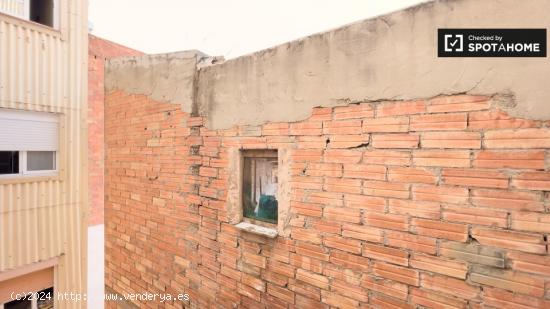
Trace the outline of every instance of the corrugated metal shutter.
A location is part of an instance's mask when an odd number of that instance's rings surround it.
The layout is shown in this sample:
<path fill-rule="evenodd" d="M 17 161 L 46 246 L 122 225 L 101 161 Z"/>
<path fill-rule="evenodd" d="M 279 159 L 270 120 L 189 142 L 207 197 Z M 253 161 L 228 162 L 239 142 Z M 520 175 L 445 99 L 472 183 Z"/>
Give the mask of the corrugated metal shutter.
<path fill-rule="evenodd" d="M 32 112 L 4 109 L 0 109 L 0 151 L 58 151 L 59 127 L 59 118 L 57 114 L 50 113 Z"/>

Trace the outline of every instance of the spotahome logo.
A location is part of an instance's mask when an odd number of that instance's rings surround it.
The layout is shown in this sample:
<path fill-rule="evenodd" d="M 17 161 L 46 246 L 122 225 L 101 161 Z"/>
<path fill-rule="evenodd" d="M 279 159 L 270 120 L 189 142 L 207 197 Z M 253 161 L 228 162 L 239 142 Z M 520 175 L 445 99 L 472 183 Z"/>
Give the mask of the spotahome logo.
<path fill-rule="evenodd" d="M 547 57 L 547 38 L 546 29 L 438 29 L 438 57 Z"/>

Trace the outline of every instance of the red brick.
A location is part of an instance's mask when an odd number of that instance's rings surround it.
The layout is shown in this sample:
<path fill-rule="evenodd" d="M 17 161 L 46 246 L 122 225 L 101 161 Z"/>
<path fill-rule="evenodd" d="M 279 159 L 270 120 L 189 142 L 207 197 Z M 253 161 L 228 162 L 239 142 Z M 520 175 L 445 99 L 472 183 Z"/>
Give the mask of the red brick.
<path fill-rule="evenodd" d="M 239 283 L 238 286 L 237 292 L 242 295 L 249 297 L 254 300 L 258 302 L 260 302 L 261 295 L 259 291 L 258 291 L 253 288 L 243 284 Z"/>
<path fill-rule="evenodd" d="M 341 177 L 343 168 L 342 164 L 328 163 L 309 163 L 305 169 L 305 174 L 309 176 L 320 176 L 337 177 Z"/>
<path fill-rule="evenodd" d="M 421 148 L 441 148 L 464 149 L 481 149 L 481 137 L 480 133 L 476 132 L 429 132 L 421 134 Z"/>
<path fill-rule="evenodd" d="M 442 179 L 444 184 L 451 185 L 475 187 L 498 188 L 508 188 L 509 177 L 505 174 L 501 172 L 487 170 L 473 169 L 442 169 Z"/>
<path fill-rule="evenodd" d="M 521 149 L 528 148 L 550 148 L 550 129 L 546 128 L 542 128 L 540 129 L 529 129 L 507 130 L 488 131 L 484 133 L 484 146 L 489 149 L 493 148 L 510 149 L 517 148 Z"/>
<path fill-rule="evenodd" d="M 379 150 L 370 150 L 363 153 L 363 163 L 368 164 L 373 164 L 396 165 L 406 166 L 410 165 L 411 159 L 411 153 L 408 151 Z"/>
<path fill-rule="evenodd" d="M 419 235 L 429 236 L 433 237 L 446 239 L 464 242 L 468 239 L 468 226 L 464 224 L 451 223 L 432 220 L 412 218 L 411 224 Z"/>
<path fill-rule="evenodd" d="M 247 263 L 261 268 L 265 268 L 266 266 L 266 258 L 258 255 L 245 252 L 243 252 L 243 261 Z"/>
<path fill-rule="evenodd" d="M 364 118 L 370 118 L 374 116 L 374 109 L 371 104 L 365 103 L 355 104 L 339 107 L 334 107 L 334 119 L 339 120 L 345 119 Z"/>
<path fill-rule="evenodd" d="M 529 192 L 521 192 L 502 190 L 473 189 L 471 192 L 471 201 L 473 205 L 483 207 L 502 209 L 521 210 L 541 211 L 545 208 L 541 200 L 541 195 Z"/>
<path fill-rule="evenodd" d="M 373 227 L 362 225 L 346 224 L 342 224 L 342 236 L 346 237 L 351 238 L 373 242 L 382 242 L 383 239 L 382 234 L 382 230 Z"/>
<path fill-rule="evenodd" d="M 339 236 L 324 236 L 323 243 L 326 247 L 333 248 L 340 250 L 345 251 L 356 254 L 361 254 L 361 242 L 357 240 L 353 239 L 344 238 Z"/>
<path fill-rule="evenodd" d="M 453 113 L 451 114 L 432 114 L 411 116 L 410 121 L 410 131 L 432 131 L 455 130 L 461 130 L 466 129 L 467 125 L 467 113 Z"/>
<path fill-rule="evenodd" d="M 372 146 L 375 148 L 396 148 L 394 149 L 403 148 L 418 148 L 419 140 L 419 136 L 416 134 L 372 134 Z"/>
<path fill-rule="evenodd" d="M 455 96 L 442 96 L 431 99 L 427 108 L 429 113 L 455 112 L 466 111 L 472 111 L 488 109 L 490 106 L 490 98 L 485 96 L 457 95 Z"/>
<path fill-rule="evenodd" d="M 283 288 L 273 284 L 268 284 L 267 287 L 267 293 L 273 296 L 282 300 L 286 303 L 290 304 L 294 304 L 294 299 L 295 293 L 285 288 Z"/>
<path fill-rule="evenodd" d="M 413 198 L 414 200 L 447 203 L 456 204 L 460 204 L 467 203 L 469 196 L 468 189 L 459 187 L 445 186 L 419 185 L 413 185 L 412 190 Z"/>
<path fill-rule="evenodd" d="M 303 269 L 297 269 L 296 272 L 296 279 L 304 282 L 319 288 L 326 290 L 328 290 L 329 286 L 329 281 L 327 277 L 310 272 Z"/>
<path fill-rule="evenodd" d="M 331 207 L 325 207 L 324 210 L 323 217 L 329 220 L 333 220 L 339 222 L 343 221 L 344 222 L 357 223 L 361 223 L 361 215 L 360 210 L 356 209 L 345 208 Z"/>
<path fill-rule="evenodd" d="M 331 135 L 327 137 L 328 141 L 328 145 L 329 145 L 331 149 L 348 148 L 358 147 L 362 146 L 366 146 L 369 142 L 369 134 L 357 135 L 350 135 L 344 134 L 342 135 Z"/>
<path fill-rule="evenodd" d="M 475 207 L 470 207 L 458 205 L 445 205 L 443 209 L 442 216 L 445 221 L 454 222 L 471 223 L 469 224 L 492 226 L 506 228 L 508 225 L 508 212 L 491 209 Z"/>
<path fill-rule="evenodd" d="M 358 270 L 363 272 L 367 272 L 370 262 L 370 260 L 366 258 L 345 252 L 337 251 L 332 249 L 330 256 L 330 262 L 332 263 L 346 268 Z"/>
<path fill-rule="evenodd" d="M 328 259 L 329 255 L 328 255 L 323 247 L 319 245 L 312 244 L 300 242 L 296 242 L 296 254 L 314 258 L 323 261 L 328 261 Z"/>
<path fill-rule="evenodd" d="M 322 122 L 299 122 L 297 123 L 291 123 L 290 125 L 290 129 L 289 131 L 290 135 L 321 135 L 322 133 Z"/>
<path fill-rule="evenodd" d="M 550 191 L 550 172 L 526 172 L 513 176 L 512 181 L 512 186 L 519 189 L 533 190 Z"/>
<path fill-rule="evenodd" d="M 488 287 L 484 287 L 484 291 L 483 296 L 484 304 L 496 308 L 511 308 L 516 309 L 549 308 L 550 306 L 550 301 L 542 299 L 530 297 L 523 295 L 510 292 L 501 289 Z"/>
<path fill-rule="evenodd" d="M 325 178 L 325 182 L 323 188 L 326 191 L 332 192 L 351 193 L 358 194 L 362 191 L 361 187 L 361 183 L 362 183 L 360 179 L 340 178 Z"/>
<path fill-rule="evenodd" d="M 392 213 L 405 215 L 409 215 L 412 217 L 417 217 L 433 219 L 439 219 L 441 215 L 440 204 L 431 202 L 422 202 L 406 200 L 389 199 L 389 212 Z"/>
<path fill-rule="evenodd" d="M 372 165 L 362 164 L 344 164 L 343 171 L 344 169 L 343 176 L 349 178 L 357 178 L 373 180 L 385 180 L 386 168 L 385 166 Z"/>
<path fill-rule="evenodd" d="M 479 265 L 474 265 L 471 271 L 470 278 L 471 281 L 477 283 L 491 286 L 507 290 L 522 294 L 538 297 L 542 297 L 545 291 L 544 286 L 544 279 L 540 277 L 530 275 L 513 271 L 507 271 Z"/>
<path fill-rule="evenodd" d="M 366 289 L 374 291 L 400 299 L 405 300 L 407 299 L 408 291 L 408 286 L 404 284 L 385 279 L 372 277 L 365 274 L 362 281 L 361 286 L 365 287 Z"/>
<path fill-rule="evenodd" d="M 262 279 L 258 278 L 255 277 L 245 273 L 241 273 L 241 283 L 242 283 L 259 291 L 264 292 L 265 292 L 266 288 L 266 284 Z"/>
<path fill-rule="evenodd" d="M 510 251 L 507 255 L 512 269 L 521 272 L 538 274 L 544 276 L 550 276 L 550 256 L 544 256 L 538 255 L 519 252 Z"/>
<path fill-rule="evenodd" d="M 462 280 L 456 279 L 449 277 L 437 275 L 430 275 L 422 273 L 421 276 L 421 286 L 428 289 L 448 294 L 449 295 L 454 295 L 466 299 L 474 299 L 478 297 L 480 293 L 480 287 L 470 285 Z"/>
<path fill-rule="evenodd" d="M 476 239 L 480 244 L 485 245 L 527 252 L 529 253 L 546 254 L 546 245 L 542 235 L 538 234 L 523 233 L 511 231 L 491 229 L 478 227 L 473 227 L 471 231 L 472 237 Z"/>
<path fill-rule="evenodd" d="M 419 286 L 419 274 L 417 270 L 412 269 L 380 262 L 373 263 L 372 273 L 378 276 L 400 282 L 413 286 Z"/>
<path fill-rule="evenodd" d="M 298 202 L 292 201 L 291 204 L 291 209 L 294 213 L 307 216 L 314 217 L 321 217 L 322 215 L 322 209 L 321 205 L 309 203 Z"/>
<path fill-rule="evenodd" d="M 386 118 L 377 118 L 364 120 L 362 128 L 364 133 L 381 133 L 404 132 L 408 132 L 409 126 L 409 117 L 388 117 Z"/>
<path fill-rule="evenodd" d="M 275 273 L 282 275 L 286 277 L 293 278 L 295 273 L 295 268 L 290 265 L 285 263 L 279 262 L 273 259 L 269 259 L 268 265 L 267 269 L 268 269 Z"/>
<path fill-rule="evenodd" d="M 291 234 L 291 238 L 296 240 L 305 241 L 317 244 L 321 244 L 321 235 L 319 235 L 318 231 L 316 231 L 312 229 L 296 228 L 292 228 Z"/>
<path fill-rule="evenodd" d="M 309 202 L 320 204 L 327 206 L 333 206 L 340 207 L 344 205 L 343 202 L 343 197 L 341 193 L 325 192 L 309 192 L 307 199 L 308 203 Z"/>
<path fill-rule="evenodd" d="M 544 169 L 544 151 L 535 151 L 523 150 L 521 151 L 482 151 L 478 152 L 474 155 L 473 166 L 481 168 L 500 168 L 527 169 Z"/>
<path fill-rule="evenodd" d="M 424 236 L 416 235 L 404 232 L 400 232 L 387 230 L 385 232 L 386 236 L 387 244 L 391 246 L 396 247 L 408 249 L 412 251 L 416 251 L 431 254 L 436 254 L 436 239 L 434 238 Z"/>
<path fill-rule="evenodd" d="M 353 285 L 341 280 L 333 279 L 331 285 L 331 290 L 344 296 L 362 302 L 368 302 L 368 293 L 364 289 L 359 286 Z"/>
<path fill-rule="evenodd" d="M 376 117 L 384 117 L 400 115 L 406 115 L 422 113 L 426 112 L 426 105 L 425 101 L 404 101 L 406 102 L 386 103 L 378 104 L 376 107 Z"/>
<path fill-rule="evenodd" d="M 403 301 L 397 300 L 393 298 L 380 295 L 373 294 L 370 299 L 370 304 L 377 306 L 376 308 L 382 308 L 403 309 L 414 309 L 414 305 L 408 303 Z"/>
<path fill-rule="evenodd" d="M 356 300 L 352 299 L 333 292 L 326 291 L 322 291 L 322 302 L 329 305 L 333 307 L 337 307 L 343 309 L 353 309 L 358 308 L 359 304 L 360 303 Z"/>
<path fill-rule="evenodd" d="M 484 130 L 491 129 L 508 129 L 527 128 L 531 128 L 540 126 L 540 122 L 531 120 L 510 117 L 506 112 L 499 110 L 493 111 L 472 112 L 469 115 L 468 127 L 471 129 L 480 129 Z"/>
<path fill-rule="evenodd" d="M 390 214 L 372 213 L 365 213 L 365 225 L 385 229 L 399 230 L 403 231 L 407 231 L 409 227 L 408 221 L 408 217 L 406 216 Z"/>
<path fill-rule="evenodd" d="M 320 162 L 322 159 L 323 154 L 323 150 L 308 150 L 296 149 L 292 151 L 292 160 L 295 162 Z"/>
<path fill-rule="evenodd" d="M 311 309 L 327 309 L 328 305 L 322 303 L 316 300 L 299 295 L 296 295 L 296 308 Z"/>
<path fill-rule="evenodd" d="M 390 197 L 399 198 L 409 198 L 410 195 L 409 190 L 410 185 L 409 184 L 378 181 L 365 181 L 363 184 L 364 190 L 363 188 L 364 194 L 372 196 Z"/>
<path fill-rule="evenodd" d="M 344 199 L 345 206 L 349 208 L 354 208 L 363 209 L 368 211 L 385 212 L 386 202 L 385 198 L 371 196 L 350 194 L 345 194 Z"/>
<path fill-rule="evenodd" d="M 306 177 L 293 176 L 291 179 L 291 184 L 293 188 L 307 189 L 316 190 L 321 190 L 323 187 L 323 178 L 318 177 L 304 176 Z"/>
<path fill-rule="evenodd" d="M 415 150 L 413 153 L 413 163 L 417 166 L 449 167 L 470 167 L 470 152 L 461 150 L 460 151 L 442 150 Z"/>
<path fill-rule="evenodd" d="M 329 138 L 325 136 L 311 136 L 305 135 L 307 136 L 295 136 L 296 142 L 297 148 L 304 149 L 324 149 L 327 145 L 328 140 L 329 142 Z"/>
<path fill-rule="evenodd" d="M 302 254 L 298 253 L 299 254 L 290 254 L 290 264 L 294 267 L 299 268 L 316 273 L 321 274 L 323 271 L 323 265 L 322 261 L 311 257 L 306 256 Z"/>
<path fill-rule="evenodd" d="M 332 234 L 336 234 L 340 235 L 341 233 L 341 223 L 333 221 L 329 221 L 320 219 L 322 220 L 311 220 L 308 222 L 311 228 L 315 230 L 319 233 Z"/>
<path fill-rule="evenodd" d="M 361 129 L 362 121 L 360 120 L 340 120 L 338 121 L 331 121 L 323 122 L 323 134 L 327 135 L 328 134 L 359 134 L 363 131 Z"/>
<path fill-rule="evenodd" d="M 431 291 L 415 288 L 411 289 L 411 301 L 416 304 L 423 306 L 427 308 L 459 308 L 463 309 L 467 308 L 467 301 L 465 300 L 454 297 L 447 295 L 442 295 Z"/>
<path fill-rule="evenodd" d="M 324 157 L 324 161 L 328 163 L 357 163 L 361 160 L 362 154 L 363 153 L 359 151 L 349 150 L 326 150 L 325 153 Z"/>
<path fill-rule="evenodd" d="M 406 167 L 390 167 L 388 170 L 388 180 L 392 182 L 420 183 L 435 184 L 437 183 L 437 176 L 431 171 L 427 169 L 422 168 Z"/>
<path fill-rule="evenodd" d="M 546 214 L 534 212 L 516 212 L 511 214 L 511 228 L 515 230 L 528 231 L 532 232 L 545 233 L 550 233 L 550 214 Z"/>
<path fill-rule="evenodd" d="M 317 107 L 312 109 L 312 113 L 309 119 L 307 120 L 312 121 L 323 121 L 330 120 L 332 117 L 332 108 L 328 107 Z"/>
<path fill-rule="evenodd" d="M 447 259 L 442 258 L 428 255 L 420 254 L 415 254 L 411 258 L 409 262 L 413 268 L 427 271 L 457 278 L 462 279 L 466 279 L 466 275 L 468 271 L 468 265 L 466 262 Z"/>
<path fill-rule="evenodd" d="M 363 246 L 363 250 L 362 255 L 370 259 L 379 260 L 390 263 L 404 266 L 408 266 L 408 260 L 409 254 L 405 251 L 388 247 L 382 245 L 378 245 L 365 243 Z"/>

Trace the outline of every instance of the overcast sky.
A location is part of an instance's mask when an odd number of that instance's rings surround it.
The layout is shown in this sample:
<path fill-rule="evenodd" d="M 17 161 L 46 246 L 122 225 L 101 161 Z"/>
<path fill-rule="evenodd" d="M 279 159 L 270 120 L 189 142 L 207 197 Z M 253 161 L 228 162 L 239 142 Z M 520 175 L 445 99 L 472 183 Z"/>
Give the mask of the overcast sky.
<path fill-rule="evenodd" d="M 193 49 L 197 49 L 209 55 L 220 55 L 231 58 L 263 49 L 318 32 L 322 32 L 334 28 L 356 21 L 383 14 L 423 2 L 418 0 L 193 0 L 89 0 L 89 19 L 93 26 L 93 34 L 148 53 L 161 53 Z"/>

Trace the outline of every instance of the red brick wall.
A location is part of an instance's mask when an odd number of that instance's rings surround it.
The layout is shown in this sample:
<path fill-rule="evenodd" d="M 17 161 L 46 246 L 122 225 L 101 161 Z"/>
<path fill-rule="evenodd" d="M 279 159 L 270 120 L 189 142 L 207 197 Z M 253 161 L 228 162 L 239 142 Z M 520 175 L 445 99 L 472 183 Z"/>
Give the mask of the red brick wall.
<path fill-rule="evenodd" d="M 89 136 L 88 140 L 89 154 L 89 175 L 90 225 L 102 224 L 104 220 L 104 111 L 104 63 L 107 58 L 136 55 L 140 55 L 143 53 L 91 35 L 89 35 L 88 88 L 88 114 Z"/>
<path fill-rule="evenodd" d="M 143 96 L 119 92 L 110 93 L 106 99 L 106 196 L 106 284 L 116 292 L 187 293 L 198 308 L 322 308 L 416 308 L 550 308 L 550 275 L 547 236 L 550 231 L 549 199 L 550 181 L 546 161 L 550 140 L 549 123 L 511 117 L 491 104 L 488 97 L 460 96 L 442 97 L 426 100 L 354 104 L 342 107 L 313 109 L 310 119 L 295 123 L 272 123 L 261 126 L 212 131 L 202 126 L 202 119 L 187 115 L 176 105 L 155 102 Z M 226 210 L 228 147 L 259 148 L 276 148 L 281 146 L 297 148 L 292 153 L 291 235 L 273 240 L 240 231 L 228 223 Z M 156 308 L 156 302 L 134 302 L 144 307 Z M 179 302 L 169 302 L 163 306 L 177 308 Z"/>

